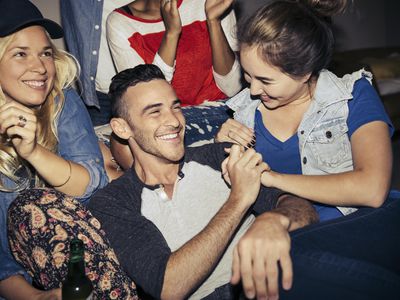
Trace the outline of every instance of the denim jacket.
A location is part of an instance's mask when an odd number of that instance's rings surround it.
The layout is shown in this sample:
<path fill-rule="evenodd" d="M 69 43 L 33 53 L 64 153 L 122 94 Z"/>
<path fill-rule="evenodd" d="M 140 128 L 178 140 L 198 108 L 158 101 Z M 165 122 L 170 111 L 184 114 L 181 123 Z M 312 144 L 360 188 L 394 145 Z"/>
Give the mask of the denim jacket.
<path fill-rule="evenodd" d="M 324 70 L 320 73 L 312 103 L 304 115 L 297 131 L 301 161 L 302 173 L 306 175 L 322 175 L 340 173 L 353 170 L 353 163 L 350 140 L 347 134 L 348 100 L 353 98 L 352 93 L 355 82 L 363 77 L 372 82 L 372 74 L 363 69 L 353 73 L 345 75 L 343 78 L 339 78 L 328 70 Z M 238 121 L 250 128 L 254 128 L 255 118 L 255 112 L 261 101 L 251 99 L 249 89 L 246 89 L 226 102 L 228 106 L 235 111 L 234 118 Z M 355 211 L 357 208 L 345 207 L 337 207 L 345 215 Z"/>
<path fill-rule="evenodd" d="M 68 51 L 74 55 L 79 62 L 81 67 L 80 78 L 80 89 L 82 92 L 82 97 L 86 105 L 99 107 L 96 91 L 95 81 L 99 56 L 99 52 L 101 37 L 101 27 L 103 7 L 104 0 L 60 0 L 60 8 L 62 20 L 62 24 L 64 29 L 64 38 L 67 44 Z M 78 18 L 75 14 L 79 14 Z"/>
<path fill-rule="evenodd" d="M 58 154 L 62 157 L 80 164 L 86 168 L 90 175 L 90 181 L 84 194 L 77 199 L 86 204 L 92 194 L 100 188 L 106 185 L 108 181 L 105 171 L 102 156 L 98 144 L 97 138 L 94 132 L 89 116 L 85 107 L 80 98 L 73 89 L 64 90 L 65 100 L 64 107 L 60 113 L 57 122 L 58 137 L 59 141 L 58 148 Z M 17 274 L 23 275 L 29 282 L 30 278 L 26 272 L 14 259 L 9 249 L 7 234 L 7 211 L 10 204 L 17 196 L 18 192 L 4 192 L 0 191 L 0 281 Z M 12 187 L 14 183 L 0 174 L 6 185 Z"/>

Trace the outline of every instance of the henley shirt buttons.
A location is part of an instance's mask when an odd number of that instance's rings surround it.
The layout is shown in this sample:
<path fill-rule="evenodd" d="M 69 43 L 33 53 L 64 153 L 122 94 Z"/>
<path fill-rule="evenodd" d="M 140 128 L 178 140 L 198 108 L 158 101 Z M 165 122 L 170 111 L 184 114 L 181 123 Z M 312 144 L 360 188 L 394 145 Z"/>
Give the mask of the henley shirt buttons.
<path fill-rule="evenodd" d="M 99 25 L 95 25 L 94 28 L 97 30 L 99 30 L 100 26 Z"/>
<path fill-rule="evenodd" d="M 303 135 L 304 134 L 304 130 L 302 130 L 299 132 Z"/>
<path fill-rule="evenodd" d="M 303 164 L 306 164 L 307 162 L 307 158 L 305 157 L 303 157 Z"/>
<path fill-rule="evenodd" d="M 94 77 L 92 76 L 90 76 L 90 80 L 93 81 L 94 79 Z"/>
<path fill-rule="evenodd" d="M 93 51 L 92 52 L 93 55 L 97 55 L 97 51 L 95 50 Z"/>
<path fill-rule="evenodd" d="M 331 131 L 328 131 L 326 132 L 326 136 L 329 140 L 332 136 L 332 135 Z"/>

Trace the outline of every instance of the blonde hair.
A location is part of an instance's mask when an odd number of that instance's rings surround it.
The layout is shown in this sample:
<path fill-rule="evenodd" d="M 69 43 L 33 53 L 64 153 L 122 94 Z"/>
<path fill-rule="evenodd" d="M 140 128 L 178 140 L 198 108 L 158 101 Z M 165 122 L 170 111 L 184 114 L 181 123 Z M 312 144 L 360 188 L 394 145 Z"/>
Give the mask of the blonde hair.
<path fill-rule="evenodd" d="M 74 57 L 68 53 L 55 47 L 48 35 L 53 52 L 56 73 L 53 87 L 43 104 L 35 110 L 37 121 L 37 132 L 36 136 L 38 144 L 55 153 L 57 150 L 58 141 L 57 126 L 57 119 L 64 105 L 64 98 L 63 89 L 69 87 L 79 75 L 79 65 Z M 33 173 L 26 161 L 19 157 L 11 143 L 7 141 L 7 135 L 1 135 L 0 154 L 0 191 L 19 191 L 25 189 L 31 180 L 35 177 L 35 186 L 43 186 L 43 183 L 34 171 Z M 16 32 L 6 37 L 0 38 L 0 60 L 2 59 L 7 48 L 13 40 Z M 4 176 L 12 180 L 16 185 L 11 188 L 4 185 Z M 4 94 L 0 86 L 0 106 L 4 105 L 6 101 Z M 17 174 L 22 171 L 26 171 L 25 175 Z"/>

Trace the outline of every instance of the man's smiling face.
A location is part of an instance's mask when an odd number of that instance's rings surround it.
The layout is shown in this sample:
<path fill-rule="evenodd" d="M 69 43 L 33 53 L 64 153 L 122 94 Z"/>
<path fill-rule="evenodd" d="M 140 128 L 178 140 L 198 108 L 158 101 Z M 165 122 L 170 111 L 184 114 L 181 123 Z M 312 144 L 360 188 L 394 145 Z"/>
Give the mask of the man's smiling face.
<path fill-rule="evenodd" d="M 129 120 L 126 120 L 129 125 L 132 132 L 132 138 L 138 146 L 136 150 L 146 153 L 146 156 L 151 156 L 157 159 L 169 162 L 177 162 L 184 156 L 184 143 L 185 119 L 182 113 L 181 108 L 180 100 L 178 100 L 176 94 L 170 84 L 164 80 L 158 79 L 147 82 L 139 83 L 134 86 L 129 87 L 122 97 L 128 108 L 128 112 Z"/>

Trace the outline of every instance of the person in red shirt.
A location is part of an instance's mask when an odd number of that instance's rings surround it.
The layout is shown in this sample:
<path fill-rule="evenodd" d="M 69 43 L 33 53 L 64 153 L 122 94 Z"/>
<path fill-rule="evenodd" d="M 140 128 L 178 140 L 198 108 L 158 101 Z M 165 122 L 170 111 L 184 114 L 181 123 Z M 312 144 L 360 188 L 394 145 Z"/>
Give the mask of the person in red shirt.
<path fill-rule="evenodd" d="M 107 38 L 114 61 L 118 71 L 133 67 L 139 64 L 148 63 L 157 65 L 163 72 L 167 80 L 171 83 L 183 105 L 196 105 L 201 104 L 205 101 L 213 101 L 226 98 L 235 95 L 241 88 L 240 78 L 241 74 L 239 64 L 234 53 L 237 49 L 236 36 L 236 18 L 231 7 L 233 0 L 136 0 L 112 12 L 107 19 Z"/>

